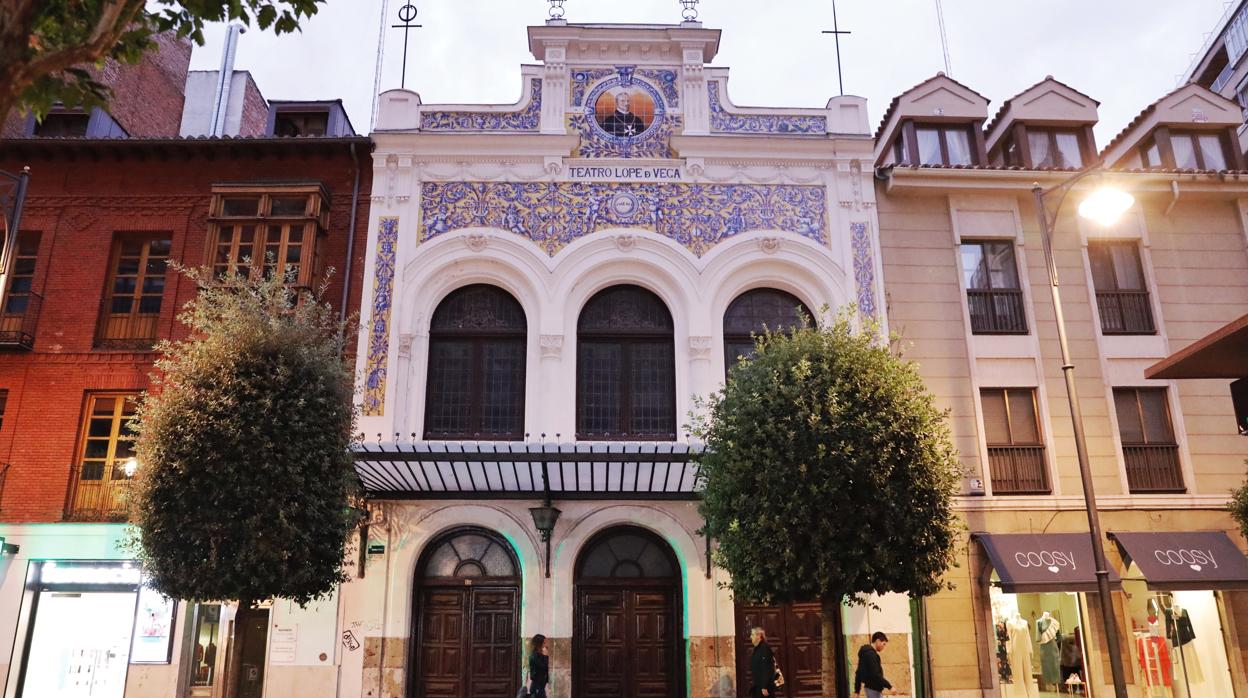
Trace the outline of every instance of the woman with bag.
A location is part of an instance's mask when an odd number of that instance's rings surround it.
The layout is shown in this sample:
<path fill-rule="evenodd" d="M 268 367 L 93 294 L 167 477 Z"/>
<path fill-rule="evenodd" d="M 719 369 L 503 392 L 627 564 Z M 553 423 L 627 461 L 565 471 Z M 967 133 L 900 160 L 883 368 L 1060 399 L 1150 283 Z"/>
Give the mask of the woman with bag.
<path fill-rule="evenodd" d="M 526 695 L 530 698 L 547 698 L 546 688 L 549 681 L 549 650 L 547 644 L 547 638 L 541 634 L 536 634 L 530 642 L 530 653 L 528 665 L 528 679 L 527 690 L 523 687 L 517 697 Z"/>

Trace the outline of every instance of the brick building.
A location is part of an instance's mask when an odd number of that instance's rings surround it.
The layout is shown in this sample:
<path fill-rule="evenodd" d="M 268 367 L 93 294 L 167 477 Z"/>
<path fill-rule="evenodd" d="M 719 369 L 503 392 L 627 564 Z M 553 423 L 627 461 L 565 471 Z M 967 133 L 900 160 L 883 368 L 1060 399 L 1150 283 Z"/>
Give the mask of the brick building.
<path fill-rule="evenodd" d="M 204 128 L 181 120 L 206 109 L 187 100 L 215 97 L 201 72 L 188 75 L 189 45 L 165 42 L 140 66 L 108 66 L 103 69 L 116 91 L 108 112 L 55 112 L 44 124 L 62 121 L 51 138 L 21 115 L 8 120 L 0 147 L 0 169 L 13 172 L 29 165 L 31 178 L 11 272 L 0 307 L 0 538 L 19 547 L 0 564 L 0 684 L 13 696 L 63 695 L 55 681 L 90 682 L 96 696 L 220 695 L 232 608 L 171 602 L 139 590 L 139 574 L 121 545 L 129 447 L 122 436 L 138 393 L 148 387 L 155 341 L 184 333 L 174 316 L 194 292 L 194 284 L 171 268 L 170 263 L 221 268 L 270 253 L 301 268 L 299 284 L 312 286 L 332 266 L 327 299 L 342 310 L 358 307 L 371 176 L 369 138 L 355 136 L 338 103 L 267 103 L 242 70 L 229 77 L 238 86 L 224 137 L 203 137 Z M 312 673 L 293 664 L 266 672 L 267 622 L 284 623 L 286 609 L 275 607 L 256 624 L 234 635 L 250 653 L 244 664 L 257 669 L 250 689 L 276 685 L 268 695 L 293 695 L 281 685 Z M 312 136 L 296 138 L 273 136 L 292 117 Z M 79 632 L 64 633 L 66 623 L 87 616 L 94 620 Z M 121 131 L 100 132 L 97 123 L 116 124 Z"/>

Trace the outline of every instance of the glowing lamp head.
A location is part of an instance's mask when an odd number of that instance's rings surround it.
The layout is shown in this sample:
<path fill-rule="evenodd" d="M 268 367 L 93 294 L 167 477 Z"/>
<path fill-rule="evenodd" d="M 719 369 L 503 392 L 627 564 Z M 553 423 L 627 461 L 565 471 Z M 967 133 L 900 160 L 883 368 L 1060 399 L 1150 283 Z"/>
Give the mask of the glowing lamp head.
<path fill-rule="evenodd" d="M 1125 212 L 1129 210 L 1134 204 L 1134 197 L 1130 194 L 1109 186 L 1102 186 L 1093 191 L 1078 207 L 1079 216 L 1092 220 L 1103 226 L 1110 226 L 1117 222 Z"/>
<path fill-rule="evenodd" d="M 138 467 L 138 462 L 136 458 L 132 457 L 124 461 L 122 468 L 126 476 L 127 477 L 133 477 Z"/>

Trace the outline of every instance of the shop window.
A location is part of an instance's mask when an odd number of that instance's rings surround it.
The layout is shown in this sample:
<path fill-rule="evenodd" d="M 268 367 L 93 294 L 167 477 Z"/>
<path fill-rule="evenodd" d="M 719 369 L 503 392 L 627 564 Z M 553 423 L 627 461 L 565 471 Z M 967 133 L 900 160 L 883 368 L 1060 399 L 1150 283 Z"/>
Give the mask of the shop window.
<path fill-rule="evenodd" d="M 126 236 L 119 239 L 114 245 L 110 274 L 102 306 L 97 343 L 100 347 L 117 348 L 140 348 L 150 346 L 157 337 L 157 328 L 165 288 L 167 265 L 172 243 L 168 238 L 146 238 Z"/>
<path fill-rule="evenodd" d="M 1026 334 L 1028 330 L 1023 305 L 1023 295 L 1015 262 L 1013 241 L 973 240 L 964 240 L 960 247 L 964 280 L 967 291 L 968 305 L 973 334 Z"/>
<path fill-rule="evenodd" d="M 1200 696 L 1234 696 L 1216 593 L 1211 591 L 1151 591 L 1133 563 L 1123 585 L 1131 627 L 1130 649 L 1146 696 L 1161 698 L 1184 698 Z"/>
<path fill-rule="evenodd" d="M 293 286 L 312 288 L 321 271 L 317 243 L 326 229 L 328 208 L 322 189 L 315 184 L 293 188 L 220 187 L 215 190 L 210 248 L 211 262 L 214 274 L 218 279 L 233 274 L 244 277 L 257 278 L 280 274 Z"/>
<path fill-rule="evenodd" d="M 1099 241 L 1089 243 L 1088 252 L 1102 330 L 1102 334 L 1155 334 L 1151 304 L 1137 244 L 1133 242 L 1117 242 Z"/>
<path fill-rule="evenodd" d="M 723 324 L 725 359 L 725 371 L 729 369 L 741 359 L 752 355 L 755 345 L 754 337 L 768 330 L 783 332 L 799 327 L 805 322 L 811 322 L 814 315 L 798 298 L 786 292 L 774 289 L 760 288 L 743 293 L 733 300 L 725 312 Z"/>
<path fill-rule="evenodd" d="M 133 469 L 127 462 L 133 458 L 133 433 L 129 427 L 134 416 L 138 395 L 134 393 L 100 393 L 88 395 L 77 460 L 73 472 L 73 483 L 68 518 L 75 520 L 98 520 L 124 517 L 127 494 Z"/>
<path fill-rule="evenodd" d="M 673 321 L 664 302 L 651 292 L 634 285 L 619 285 L 603 290 L 590 299 L 583 308 L 578 323 L 577 354 L 577 439 L 646 440 L 674 440 L 676 435 L 675 376 Z"/>
<path fill-rule="evenodd" d="M 1077 169 L 1083 167 L 1083 159 L 1081 149 L 1081 135 L 1076 131 L 1026 127 L 1026 134 L 1033 167 L 1038 169 L 1051 168 L 1064 168 Z"/>
<path fill-rule="evenodd" d="M 215 685 L 217 674 L 217 661 L 218 647 L 217 642 L 221 636 L 221 604 L 199 604 L 195 607 L 192 640 L 194 644 L 192 650 L 192 662 L 189 674 L 189 686 L 194 687 L 211 687 Z"/>
<path fill-rule="evenodd" d="M 1167 492 L 1183 492 L 1184 486 L 1178 456 L 1178 447 L 1167 403 L 1166 390 L 1162 388 L 1115 388 L 1113 392 L 1129 487 L 1132 493 Z"/>
<path fill-rule="evenodd" d="M 431 439 L 471 439 L 514 440 L 523 437 L 526 366 L 527 326 L 524 310 L 511 295 L 494 286 L 479 284 L 461 288 L 448 295 L 435 310 L 431 324 L 425 418 L 425 437 Z"/>
<path fill-rule="evenodd" d="M 989 636 L 993 644 L 997 678 L 1001 684 L 1003 696 L 1087 696 L 1088 665 L 1086 647 L 1087 614 L 1083 594 L 1062 592 L 1032 593 L 1007 593 L 994 586 L 990 592 L 992 623 Z"/>
<path fill-rule="evenodd" d="M 981 399 L 993 494 L 1036 494 L 1049 492 L 1044 445 L 1042 439 L 1035 390 L 1030 388 L 981 389 Z"/>

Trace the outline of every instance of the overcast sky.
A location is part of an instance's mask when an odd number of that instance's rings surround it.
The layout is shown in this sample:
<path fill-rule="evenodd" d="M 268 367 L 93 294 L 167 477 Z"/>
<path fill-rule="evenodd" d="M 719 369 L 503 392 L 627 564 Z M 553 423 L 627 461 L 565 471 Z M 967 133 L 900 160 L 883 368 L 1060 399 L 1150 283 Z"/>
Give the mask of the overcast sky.
<path fill-rule="evenodd" d="M 944 0 L 953 77 L 988 97 L 992 114 L 1004 100 L 1050 74 L 1101 102 L 1097 141 L 1101 147 L 1145 106 L 1173 88 L 1227 7 L 1224 0 Z M 834 45 L 820 30 L 832 28 L 830 0 L 702 0 L 701 17 L 705 27 L 723 29 L 721 49 L 713 64 L 732 68 L 729 95 L 736 105 L 820 107 L 837 92 Z M 546 20 L 545 0 L 411 0 L 419 10 L 409 49 L 407 87 L 420 93 L 424 102 L 509 103 L 520 98 L 519 64 L 534 61 L 527 47 L 526 26 Z M 268 99 L 343 99 L 357 132 L 369 130 L 382 4 L 387 0 L 329 0 L 300 34 L 278 37 L 252 29 L 242 37 L 236 67 L 251 71 Z M 846 93 L 868 97 L 873 129 L 891 98 L 944 68 L 934 0 L 840 0 L 837 9 L 841 27 L 853 33 L 841 39 Z M 575 23 L 610 22 L 679 23 L 679 0 L 566 0 L 566 20 Z M 403 30 L 390 28 L 404 0 L 389 0 L 381 90 L 399 87 Z M 223 29 L 215 26 L 193 55 L 192 68 L 215 69 L 219 64 Z"/>

